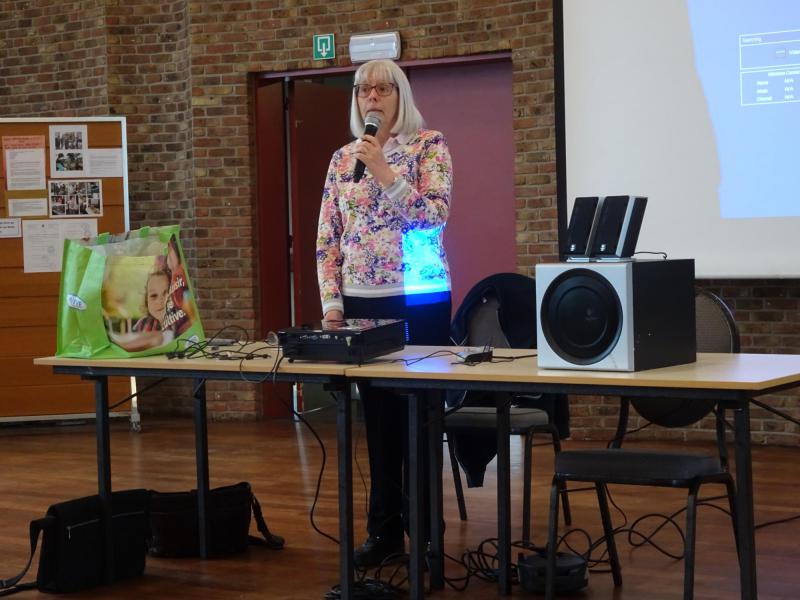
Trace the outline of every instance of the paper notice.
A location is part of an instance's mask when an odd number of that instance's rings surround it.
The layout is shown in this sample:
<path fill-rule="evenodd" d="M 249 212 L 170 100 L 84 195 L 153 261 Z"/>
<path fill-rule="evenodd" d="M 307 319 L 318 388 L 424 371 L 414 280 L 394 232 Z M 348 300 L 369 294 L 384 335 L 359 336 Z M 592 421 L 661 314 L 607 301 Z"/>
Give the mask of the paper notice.
<path fill-rule="evenodd" d="M 89 158 L 89 169 L 88 176 L 97 177 L 123 177 L 122 156 L 122 148 L 103 148 L 101 149 L 89 149 L 87 154 Z"/>
<path fill-rule="evenodd" d="M 18 149 L 11 149 L 5 148 L 5 160 L 7 180 L 7 189 L 12 190 L 40 190 L 46 188 L 45 171 L 45 152 L 43 148 Z"/>
<path fill-rule="evenodd" d="M 65 239 L 77 239 L 93 237 L 97 235 L 97 219 L 75 219 L 68 221 L 46 220 L 23 220 L 23 248 L 24 272 L 28 273 L 39 272 L 60 272 Z"/>
<path fill-rule="evenodd" d="M 21 198 L 19 199 L 8 199 L 9 212 L 9 216 L 16 217 L 47 216 L 48 198 Z"/>
<path fill-rule="evenodd" d="M 0 221 L 0 238 L 17 238 L 21 236 L 21 219 L 17 218 L 2 218 Z"/>
<path fill-rule="evenodd" d="M 61 251 L 59 250 L 60 238 L 60 227 L 58 221 L 44 220 L 24 220 L 23 225 L 23 256 L 25 273 L 44 272 L 60 272 Z"/>

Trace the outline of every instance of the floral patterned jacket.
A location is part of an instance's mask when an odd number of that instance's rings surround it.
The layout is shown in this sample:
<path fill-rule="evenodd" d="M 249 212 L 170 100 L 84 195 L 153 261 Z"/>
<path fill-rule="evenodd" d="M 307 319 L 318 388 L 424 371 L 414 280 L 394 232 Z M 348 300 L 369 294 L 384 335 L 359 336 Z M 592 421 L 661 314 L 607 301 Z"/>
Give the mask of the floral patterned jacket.
<path fill-rule="evenodd" d="M 443 230 L 448 217 L 452 182 L 451 159 L 444 136 L 438 131 L 421 129 L 412 135 L 400 135 L 387 141 L 383 149 L 388 164 L 398 176 L 386 189 L 372 177 L 368 170 L 358 184 L 353 182 L 355 141 L 334 152 L 326 177 L 319 219 L 316 259 L 323 314 L 331 310 L 342 310 L 342 295 L 362 297 L 382 297 L 446 291 L 450 289 L 450 277 L 442 239 Z"/>

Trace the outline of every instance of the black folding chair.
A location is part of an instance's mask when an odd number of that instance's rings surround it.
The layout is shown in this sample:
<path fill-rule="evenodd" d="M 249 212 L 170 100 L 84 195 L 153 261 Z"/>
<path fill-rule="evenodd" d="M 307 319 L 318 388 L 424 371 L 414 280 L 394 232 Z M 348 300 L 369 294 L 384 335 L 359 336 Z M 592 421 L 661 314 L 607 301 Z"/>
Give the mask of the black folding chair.
<path fill-rule="evenodd" d="M 453 322 L 461 321 L 465 328 L 466 337 L 456 340 L 459 345 L 483 347 L 487 345 L 498 348 L 509 348 L 511 344 L 499 318 L 502 310 L 512 311 L 517 314 L 527 313 L 525 319 L 515 320 L 517 326 L 525 327 L 525 323 L 533 322 L 533 331 L 523 338 L 531 347 L 535 347 L 535 280 L 512 272 L 490 276 L 480 282 L 467 295 Z M 534 434 L 544 434 L 550 437 L 555 454 L 561 451 L 559 431 L 551 418 L 554 403 L 566 400 L 552 395 L 531 396 L 506 394 L 510 403 L 510 434 L 523 436 L 523 507 L 522 540 L 530 541 L 532 454 Z M 461 521 L 468 518 L 456 452 L 456 446 L 461 439 L 469 444 L 471 439 L 487 440 L 492 446 L 488 452 L 496 451 L 494 432 L 497 428 L 496 415 L 497 393 L 480 393 L 461 393 L 456 402 L 458 408 L 447 412 L 444 423 Z M 562 498 L 566 524 L 571 522 L 569 502 L 564 486 Z M 501 296 L 506 305 L 501 305 Z"/>
<path fill-rule="evenodd" d="M 555 566 L 558 520 L 558 495 L 567 481 L 594 482 L 615 587 L 622 584 L 621 571 L 607 499 L 607 484 L 619 484 L 683 488 L 688 490 L 685 541 L 684 600 L 693 599 L 696 519 L 698 489 L 705 483 L 720 483 L 725 485 L 735 535 L 736 531 L 735 486 L 727 467 L 727 453 L 725 439 L 724 408 L 716 407 L 718 456 L 694 453 L 626 449 L 622 447 L 631 404 L 645 420 L 666 427 L 685 427 L 700 420 L 715 409 L 715 402 L 668 398 L 621 398 L 620 420 L 615 437 L 606 449 L 565 451 L 556 455 L 551 497 L 547 548 L 548 558 L 545 599 L 552 600 L 555 592 Z M 739 336 L 731 311 L 718 297 L 706 291 L 698 290 L 696 294 L 696 316 L 697 348 L 699 352 L 739 352 Z"/>

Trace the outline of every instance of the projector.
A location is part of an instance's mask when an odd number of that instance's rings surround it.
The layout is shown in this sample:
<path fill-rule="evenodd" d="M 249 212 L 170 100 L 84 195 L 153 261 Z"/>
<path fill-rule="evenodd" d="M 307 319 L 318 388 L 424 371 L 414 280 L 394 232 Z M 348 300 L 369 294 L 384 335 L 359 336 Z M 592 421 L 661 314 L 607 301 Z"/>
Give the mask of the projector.
<path fill-rule="evenodd" d="M 284 356 L 290 360 L 329 361 L 360 364 L 366 360 L 404 349 L 406 338 L 406 321 L 394 319 L 348 319 L 343 321 L 330 321 L 297 327 L 291 327 L 278 331 L 278 340 Z"/>

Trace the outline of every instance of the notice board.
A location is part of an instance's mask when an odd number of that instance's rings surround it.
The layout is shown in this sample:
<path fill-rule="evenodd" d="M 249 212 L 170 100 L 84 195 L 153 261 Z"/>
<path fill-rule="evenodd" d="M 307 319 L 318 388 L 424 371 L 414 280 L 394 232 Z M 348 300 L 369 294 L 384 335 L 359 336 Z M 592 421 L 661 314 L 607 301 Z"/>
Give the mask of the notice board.
<path fill-rule="evenodd" d="M 49 368 L 33 365 L 33 358 L 53 355 L 56 350 L 56 324 L 63 238 L 105 232 L 116 233 L 129 230 L 126 137 L 125 117 L 89 117 L 85 118 L 0 118 L 0 314 L 0 421 L 36 418 L 64 418 L 71 415 L 94 414 L 94 384 L 76 376 L 56 375 Z M 130 394 L 130 380 L 126 378 L 109 378 L 109 396 L 111 403 Z"/>

